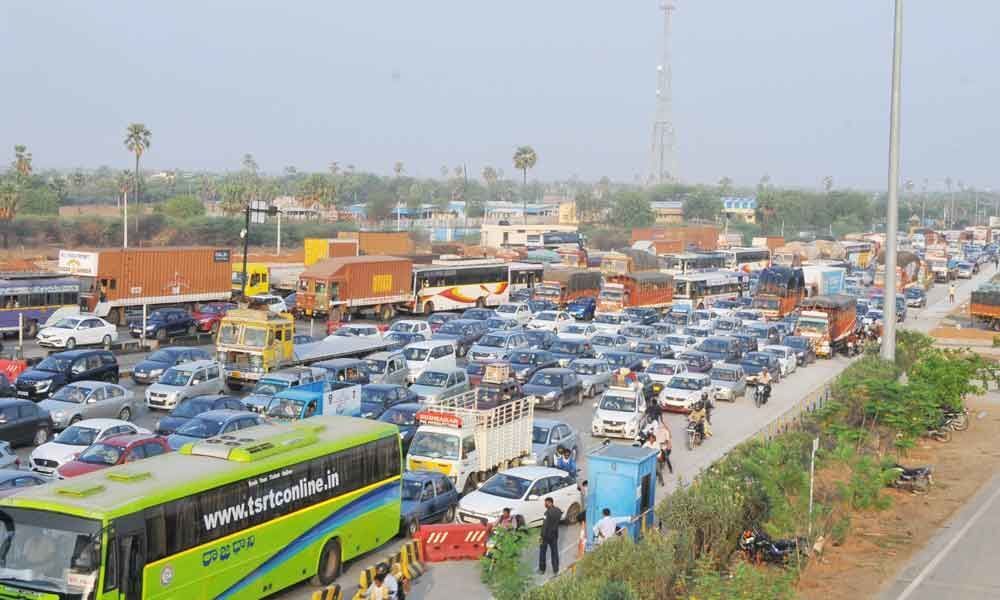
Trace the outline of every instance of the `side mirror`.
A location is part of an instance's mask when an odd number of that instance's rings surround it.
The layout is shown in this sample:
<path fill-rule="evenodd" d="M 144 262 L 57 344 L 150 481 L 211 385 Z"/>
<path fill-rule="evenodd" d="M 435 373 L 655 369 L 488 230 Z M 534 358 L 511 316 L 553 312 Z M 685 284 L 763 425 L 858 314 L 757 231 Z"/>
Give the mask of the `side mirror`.
<path fill-rule="evenodd" d="M 93 404 L 97 402 L 96 398 L 92 396 L 90 396 L 89 398 L 88 396 L 86 403 L 89 404 Z"/>
<path fill-rule="evenodd" d="M 540 497 L 536 494 L 532 494 L 528 496 L 527 500 L 530 501 L 537 501 L 539 498 Z"/>

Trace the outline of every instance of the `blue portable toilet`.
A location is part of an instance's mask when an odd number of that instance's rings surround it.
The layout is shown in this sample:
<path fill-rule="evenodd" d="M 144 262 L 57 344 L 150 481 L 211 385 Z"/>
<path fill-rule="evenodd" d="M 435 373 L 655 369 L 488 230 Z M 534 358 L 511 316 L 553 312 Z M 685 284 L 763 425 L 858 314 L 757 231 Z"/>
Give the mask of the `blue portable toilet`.
<path fill-rule="evenodd" d="M 594 526 L 602 517 L 602 509 L 609 508 L 614 519 L 628 519 L 626 526 L 634 540 L 639 538 L 643 520 L 647 528 L 653 526 L 654 516 L 650 509 L 655 505 L 656 478 L 655 474 L 657 453 L 655 449 L 619 444 L 609 444 L 593 450 L 588 456 L 588 495 L 586 499 L 587 538 L 589 547 L 594 543 Z M 648 511 L 642 521 L 635 518 Z"/>

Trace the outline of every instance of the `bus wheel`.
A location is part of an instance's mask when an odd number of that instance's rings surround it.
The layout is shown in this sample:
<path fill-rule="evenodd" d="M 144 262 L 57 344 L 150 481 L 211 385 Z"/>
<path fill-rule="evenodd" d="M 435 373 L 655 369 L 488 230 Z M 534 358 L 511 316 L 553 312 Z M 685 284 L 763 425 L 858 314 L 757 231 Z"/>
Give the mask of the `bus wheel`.
<path fill-rule="evenodd" d="M 329 539 L 322 549 L 317 567 L 316 575 L 312 578 L 311 583 L 317 586 L 327 586 L 334 582 L 340 572 L 341 564 L 341 549 L 339 541 L 335 539 Z"/>
<path fill-rule="evenodd" d="M 39 329 L 37 321 L 29 320 L 25 326 L 24 337 L 31 339 L 35 338 L 37 334 Z"/>
<path fill-rule="evenodd" d="M 434 306 L 433 302 L 427 302 L 424 306 L 424 314 L 432 314 L 434 310 Z"/>
<path fill-rule="evenodd" d="M 379 317 L 382 322 L 387 322 L 391 320 L 393 315 L 393 310 L 392 306 L 388 305 L 383 305 L 380 312 Z"/>

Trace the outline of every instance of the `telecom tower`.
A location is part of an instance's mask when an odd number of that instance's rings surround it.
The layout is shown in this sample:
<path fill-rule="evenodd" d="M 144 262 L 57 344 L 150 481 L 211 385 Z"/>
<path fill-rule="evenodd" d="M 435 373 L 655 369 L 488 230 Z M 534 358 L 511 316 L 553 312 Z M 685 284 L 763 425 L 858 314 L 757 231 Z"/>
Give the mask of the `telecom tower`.
<path fill-rule="evenodd" d="M 678 180 L 675 149 L 675 132 L 672 120 L 672 75 L 670 46 L 672 13 L 676 8 L 670 0 L 666 0 L 659 5 L 664 14 L 664 32 L 662 46 L 661 62 L 657 67 L 656 109 L 652 135 L 650 182 L 654 184 L 666 183 Z"/>

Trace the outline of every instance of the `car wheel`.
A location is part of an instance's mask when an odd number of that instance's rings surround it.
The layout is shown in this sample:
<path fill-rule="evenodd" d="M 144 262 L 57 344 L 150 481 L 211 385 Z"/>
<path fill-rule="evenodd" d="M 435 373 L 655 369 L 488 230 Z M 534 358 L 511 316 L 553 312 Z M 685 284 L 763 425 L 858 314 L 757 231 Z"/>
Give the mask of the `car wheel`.
<path fill-rule="evenodd" d="M 542 462 L 542 466 L 546 467 L 550 467 L 550 461 L 549 457 L 545 457 Z"/>
<path fill-rule="evenodd" d="M 110 349 L 111 344 L 112 340 L 110 335 L 105 335 L 102 340 L 102 346 L 106 349 Z"/>
<path fill-rule="evenodd" d="M 447 509 L 442 519 L 442 523 L 451 523 L 455 521 L 456 513 L 456 505 L 453 504 Z"/>
<path fill-rule="evenodd" d="M 118 418 L 123 421 L 130 421 L 132 415 L 130 407 L 123 407 L 119 413 Z"/>
<path fill-rule="evenodd" d="M 336 579 L 340 572 L 341 566 L 341 551 L 340 542 L 335 539 L 329 539 L 322 549 L 317 567 L 316 575 L 312 578 L 311 583 L 317 586 L 326 586 L 332 583 Z"/>
<path fill-rule="evenodd" d="M 65 349 L 67 350 L 71 350 L 75 348 L 76 346 L 76 339 L 71 337 L 66 340 L 65 345 Z"/>
<path fill-rule="evenodd" d="M 82 420 L 82 417 L 79 415 L 74 415 L 70 420 L 68 424 L 70 426 L 74 425 Z"/>
<path fill-rule="evenodd" d="M 39 446 L 47 442 L 50 434 L 48 428 L 42 427 L 37 430 L 34 436 L 33 443 L 35 446 Z"/>

